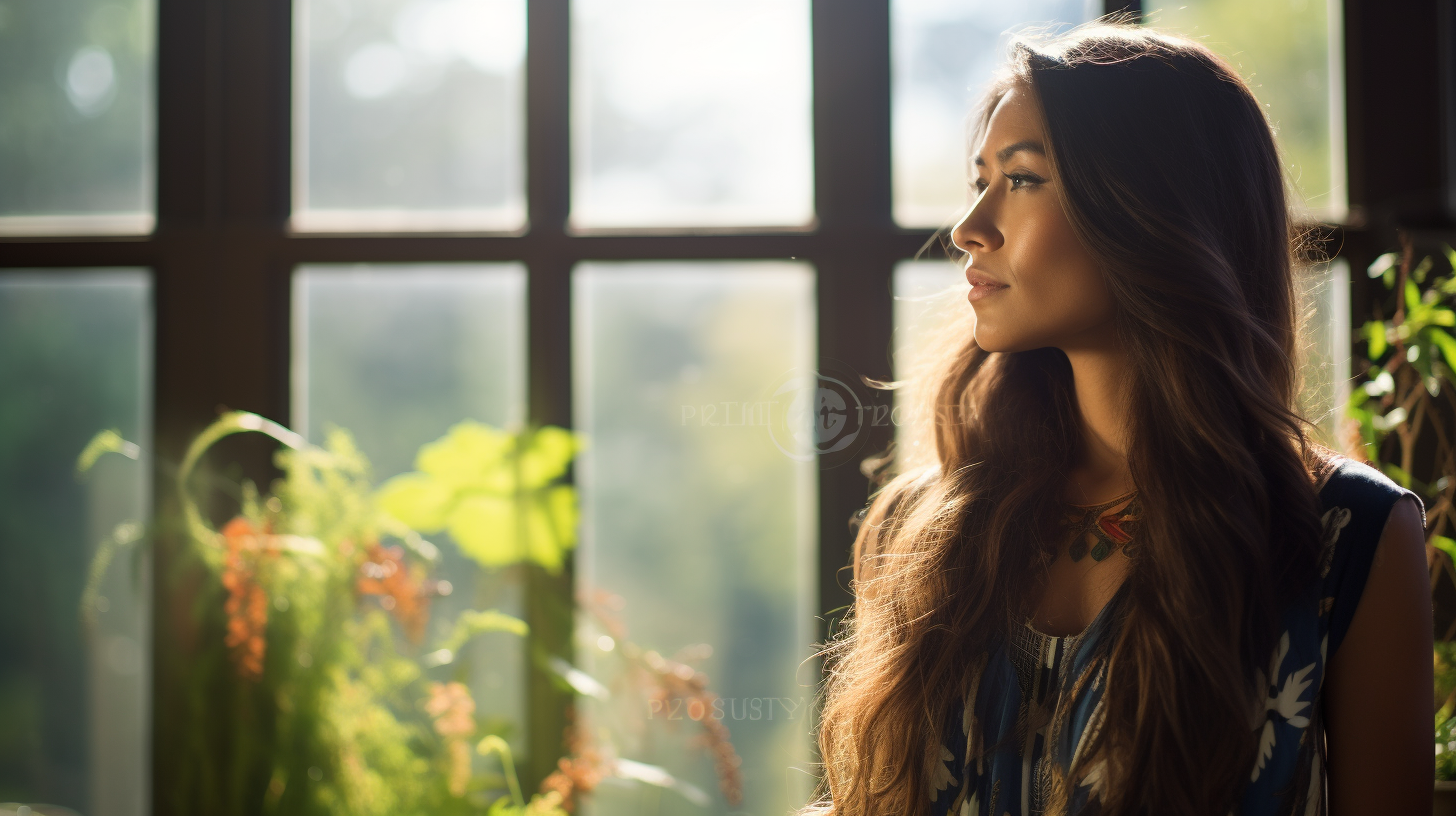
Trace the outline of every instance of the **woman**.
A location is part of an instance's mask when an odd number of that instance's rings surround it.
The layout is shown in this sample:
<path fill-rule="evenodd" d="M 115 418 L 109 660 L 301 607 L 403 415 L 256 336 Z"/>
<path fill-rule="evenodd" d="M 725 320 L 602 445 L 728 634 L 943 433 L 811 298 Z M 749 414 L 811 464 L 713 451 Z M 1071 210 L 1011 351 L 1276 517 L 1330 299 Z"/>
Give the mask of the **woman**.
<path fill-rule="evenodd" d="M 862 517 L 855 548 L 855 607 L 827 654 L 830 668 L 819 735 L 825 777 L 815 809 L 838 816 L 1095 812 L 1123 814 L 1428 814 L 1431 807 L 1431 614 L 1419 501 L 1377 472 L 1313 444 L 1294 408 L 1298 350 L 1291 233 L 1277 151 L 1261 107 L 1234 71 L 1200 44 L 1140 29 L 1097 25 L 1038 49 L 1022 43 L 982 108 L 972 162 L 976 202 L 951 235 L 964 258 L 972 320 L 928 380 L 936 463 L 901 473 L 878 493 Z"/>

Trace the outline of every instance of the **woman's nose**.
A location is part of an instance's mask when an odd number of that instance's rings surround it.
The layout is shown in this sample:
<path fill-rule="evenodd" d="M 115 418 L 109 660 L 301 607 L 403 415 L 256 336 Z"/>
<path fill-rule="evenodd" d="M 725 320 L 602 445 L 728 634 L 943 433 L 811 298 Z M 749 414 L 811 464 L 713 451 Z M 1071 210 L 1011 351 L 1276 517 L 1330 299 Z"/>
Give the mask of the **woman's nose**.
<path fill-rule="evenodd" d="M 980 196 L 951 232 L 952 244 L 962 251 L 969 253 L 993 251 L 1000 247 L 1003 241 L 1001 234 L 995 227 L 991 215 L 994 193 L 988 192 Z"/>

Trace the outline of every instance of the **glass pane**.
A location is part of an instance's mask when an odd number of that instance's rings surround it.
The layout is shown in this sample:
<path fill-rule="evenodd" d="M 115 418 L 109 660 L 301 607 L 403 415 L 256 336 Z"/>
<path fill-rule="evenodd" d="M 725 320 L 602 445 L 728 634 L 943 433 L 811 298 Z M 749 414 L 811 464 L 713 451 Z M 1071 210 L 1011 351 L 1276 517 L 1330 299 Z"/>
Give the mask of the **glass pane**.
<path fill-rule="evenodd" d="M 959 343 L 973 328 L 974 316 L 966 297 L 970 288 L 960 267 L 954 261 L 903 261 L 896 266 L 893 279 L 894 321 L 893 361 L 895 380 L 914 380 L 946 345 Z M 906 462 L 919 461 L 921 457 L 934 457 L 934 448 L 929 425 L 917 415 L 914 386 L 895 390 L 896 447 L 907 456 Z"/>
<path fill-rule="evenodd" d="M 17 386 L 0 391 L 0 564 L 0 596 L 8 600 L 0 632 L 0 801 L 49 804 L 99 816 L 139 816 L 149 812 L 150 569 L 145 547 L 136 543 L 148 515 L 150 463 L 151 317 L 149 276 L 139 269 L 0 273 L 0 381 Z M 126 455 L 106 454 L 78 479 L 77 458 L 95 433 L 114 428 L 128 443 Z M 86 589 L 95 558 L 99 581 Z"/>
<path fill-rule="evenodd" d="M 296 273 L 294 287 L 294 426 L 312 441 L 320 442 L 331 424 L 349 430 L 372 465 L 375 482 L 415 469 L 415 452 L 462 420 L 472 419 L 502 428 L 522 422 L 525 412 L 525 270 L 520 264 L 305 266 Z M 511 635 L 479 637 L 468 645 L 469 656 L 453 665 L 466 666 L 478 718 L 486 729 L 503 725 L 518 756 L 525 750 L 523 641 Z M 518 616 L 523 615 L 522 582 L 518 567 L 489 572 L 464 556 L 445 533 L 429 537 L 440 546 L 442 560 L 432 577 L 449 581 L 456 590 L 432 602 L 425 644 L 442 642 L 459 613 L 471 608 L 493 608 Z"/>
<path fill-rule="evenodd" d="M 1350 284 L 1347 260 L 1338 258 L 1330 262 L 1300 271 L 1298 285 L 1301 306 L 1300 314 L 1305 316 L 1301 364 L 1303 387 L 1300 397 L 1300 406 L 1305 416 L 1315 423 L 1324 436 L 1323 443 L 1337 450 L 1344 447 L 1338 443 L 1343 411 L 1349 397 L 1351 373 Z"/>
<path fill-rule="evenodd" d="M 0 234 L 144 233 L 152 230 L 154 206 L 153 158 L 155 0 L 45 0 L 0 5 L 0 114 Z"/>
<path fill-rule="evenodd" d="M 295 7 L 295 228 L 305 230 L 401 230 L 424 229 L 516 230 L 525 225 L 523 68 L 525 47 L 525 0 L 300 0 Z"/>
<path fill-rule="evenodd" d="M 968 117 L 984 86 L 1004 59 L 1009 31 L 1032 25 L 1049 25 L 1059 29 L 1100 16 L 1102 0 L 1027 0 L 1013 4 L 988 0 L 892 0 L 892 162 L 895 221 L 906 227 L 938 227 L 948 225 L 967 202 Z"/>
<path fill-rule="evenodd" d="M 572 3 L 573 187 L 572 224 L 588 227 L 805 226 L 813 217 L 811 122 L 810 8 L 809 0 L 740 0 L 731 4 L 705 0 L 576 0 Z"/>
<path fill-rule="evenodd" d="M 1332 0 L 1189 0 L 1161 8 L 1147 19 L 1154 26 L 1196 38 L 1229 61 L 1249 83 L 1274 126 L 1288 174 L 1312 216 L 1337 220 L 1345 216 L 1347 201 L 1344 175 L 1343 114 L 1340 51 L 1330 45 L 1340 40 L 1340 4 Z"/>
<path fill-rule="evenodd" d="M 783 813 L 804 805 L 811 788 L 809 708 L 818 676 L 809 658 L 816 633 L 817 465 L 783 453 L 756 407 L 815 362 L 814 281 L 808 265 L 773 262 L 582 264 L 574 278 L 576 424 L 590 439 L 576 473 L 583 492 L 583 540 L 577 563 L 578 592 L 587 601 L 579 628 L 578 657 L 583 667 L 613 690 L 611 700 L 588 707 L 591 730 L 622 758 L 659 766 L 692 788 L 663 791 L 623 779 L 606 780 L 593 794 L 589 815 Z M 651 665 L 655 654 L 678 660 L 705 673 L 718 703 L 652 698 L 653 684 L 628 667 Z M 703 721 L 724 725 L 741 764 L 743 802 L 728 805 L 715 778 L 713 745 Z M 623 637 L 654 654 L 635 657 Z"/>

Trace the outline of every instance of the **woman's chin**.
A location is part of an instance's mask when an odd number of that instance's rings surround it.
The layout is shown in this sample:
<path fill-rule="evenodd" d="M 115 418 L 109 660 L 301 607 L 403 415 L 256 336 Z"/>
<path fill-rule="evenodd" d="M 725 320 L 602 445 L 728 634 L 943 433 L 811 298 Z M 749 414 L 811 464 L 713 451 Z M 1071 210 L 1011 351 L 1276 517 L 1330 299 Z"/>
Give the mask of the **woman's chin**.
<path fill-rule="evenodd" d="M 990 329 L 984 329 L 982 322 L 978 321 L 974 337 L 978 347 L 987 352 L 1001 352 L 1010 350 L 1010 345 L 1002 334 Z"/>

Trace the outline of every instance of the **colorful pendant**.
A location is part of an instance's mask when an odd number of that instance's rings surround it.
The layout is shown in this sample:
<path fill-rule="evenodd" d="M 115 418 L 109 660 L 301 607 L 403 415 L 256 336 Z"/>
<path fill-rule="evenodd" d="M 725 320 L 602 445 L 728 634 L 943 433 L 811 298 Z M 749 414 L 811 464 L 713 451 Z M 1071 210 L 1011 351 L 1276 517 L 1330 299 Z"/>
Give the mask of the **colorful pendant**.
<path fill-rule="evenodd" d="M 1119 546 L 1129 545 L 1141 519 L 1141 509 L 1135 493 L 1131 498 L 1124 496 L 1095 507 L 1070 507 L 1065 523 L 1073 532 L 1068 554 L 1074 562 L 1079 561 L 1089 552 L 1095 562 L 1102 562 Z"/>

